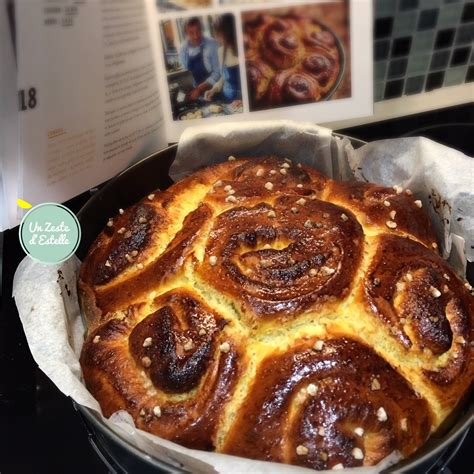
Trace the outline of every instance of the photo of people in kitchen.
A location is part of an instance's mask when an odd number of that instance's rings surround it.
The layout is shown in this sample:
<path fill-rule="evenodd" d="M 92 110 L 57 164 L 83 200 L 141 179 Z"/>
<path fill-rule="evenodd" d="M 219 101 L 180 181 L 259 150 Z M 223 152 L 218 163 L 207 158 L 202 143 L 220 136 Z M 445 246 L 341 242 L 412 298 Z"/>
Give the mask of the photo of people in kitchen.
<path fill-rule="evenodd" d="M 186 120 L 242 113 L 242 98 L 238 52 L 235 27 L 235 20 L 233 14 L 221 14 L 163 20 L 160 25 L 160 32 L 163 45 L 169 92 L 173 116 L 173 120 Z"/>

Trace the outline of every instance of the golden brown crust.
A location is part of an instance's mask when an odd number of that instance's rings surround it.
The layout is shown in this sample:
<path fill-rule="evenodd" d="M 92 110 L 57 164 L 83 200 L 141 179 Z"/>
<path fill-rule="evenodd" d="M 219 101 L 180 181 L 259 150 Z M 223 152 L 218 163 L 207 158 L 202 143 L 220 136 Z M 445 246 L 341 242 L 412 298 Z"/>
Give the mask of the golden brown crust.
<path fill-rule="evenodd" d="M 329 469 L 340 463 L 347 467 L 357 467 L 366 464 L 376 464 L 394 450 L 409 454 L 425 441 L 430 431 L 431 417 L 427 403 L 410 388 L 406 381 L 368 347 L 347 338 L 310 340 L 297 342 L 283 353 L 276 352 L 261 362 L 247 396 L 224 446 L 226 452 L 237 455 L 301 465 L 320 470 Z M 308 451 L 308 455 L 298 455 L 297 446 L 304 446 Z M 365 459 L 354 458 L 354 448 L 360 449 Z M 323 346 L 317 351 L 314 346 L 319 341 Z"/>
<path fill-rule="evenodd" d="M 418 449 L 469 390 L 474 376 L 472 353 L 474 307 L 471 294 L 445 261 L 439 257 L 427 215 L 412 194 L 370 184 L 333 182 L 314 170 L 273 157 L 237 159 L 205 169 L 119 213 L 98 237 L 81 268 L 79 287 L 82 307 L 89 323 L 81 358 L 85 382 L 107 417 L 121 408 L 131 413 L 138 427 L 186 446 L 312 467 L 373 465 L 396 448 L 406 456 Z"/>
<path fill-rule="evenodd" d="M 364 284 L 364 298 L 369 311 L 386 325 L 389 330 L 388 334 L 398 342 L 403 349 L 405 359 L 415 360 L 420 370 L 419 375 L 444 405 L 455 405 L 460 395 L 459 390 L 466 391 L 474 376 L 474 367 L 472 363 L 473 317 L 472 297 L 467 289 L 447 263 L 433 251 L 410 239 L 391 235 L 381 235 L 378 240 L 375 254 L 366 274 Z"/>
<path fill-rule="evenodd" d="M 243 366 L 243 357 L 239 354 L 243 340 L 237 341 L 222 331 L 228 322 L 213 311 L 195 294 L 187 290 L 174 290 L 155 299 L 152 304 L 157 309 L 145 316 L 140 306 L 130 307 L 127 313 L 112 319 L 90 334 L 84 345 L 81 357 L 81 363 L 87 387 L 100 403 L 105 417 L 119 410 L 126 410 L 133 416 L 138 427 L 190 447 L 208 450 L 214 449 L 215 432 L 223 406 L 229 399 Z M 220 344 L 229 344 L 228 351 L 220 351 Z M 167 397 L 174 394 L 187 394 L 185 398 Z"/>
<path fill-rule="evenodd" d="M 319 306 L 329 299 L 339 298 L 349 290 L 360 261 L 363 238 L 362 228 L 348 210 L 344 221 L 341 208 L 330 203 L 291 195 L 283 195 L 276 198 L 273 205 L 259 204 L 252 207 L 236 207 L 220 214 L 216 219 L 206 246 L 206 256 L 198 271 L 210 285 L 246 303 L 251 314 L 257 317 L 265 317 L 281 314 L 294 316 L 299 312 Z M 282 249 L 270 248 L 277 242 Z M 218 258 L 211 266 L 210 256 Z"/>
<path fill-rule="evenodd" d="M 409 190 L 404 190 L 400 188 L 388 188 L 369 183 L 332 181 L 327 188 L 324 198 L 339 205 L 346 206 L 358 215 L 361 222 L 366 228 L 374 226 L 384 228 L 400 235 L 406 235 L 421 242 L 435 251 L 438 247 L 430 220 L 426 212 L 420 205 L 420 201 L 414 198 Z M 397 227 L 390 227 L 391 223 L 395 223 Z"/>

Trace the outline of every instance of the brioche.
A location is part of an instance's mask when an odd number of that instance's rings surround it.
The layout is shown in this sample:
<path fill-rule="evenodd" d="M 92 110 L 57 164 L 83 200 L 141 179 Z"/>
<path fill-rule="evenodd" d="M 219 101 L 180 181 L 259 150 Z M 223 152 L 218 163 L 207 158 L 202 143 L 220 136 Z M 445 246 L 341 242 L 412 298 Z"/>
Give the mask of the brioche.
<path fill-rule="evenodd" d="M 368 183 L 332 181 L 311 168 L 273 157 L 234 159 L 199 171 L 163 191 L 157 191 L 109 220 L 80 267 L 79 293 L 88 328 L 80 360 L 86 385 L 108 417 L 118 410 L 128 410 L 139 428 L 188 447 L 320 469 L 374 465 L 395 450 L 407 456 L 419 449 L 468 392 L 473 382 L 473 300 L 468 287 L 438 254 L 435 236 L 421 202 L 407 190 L 387 188 Z"/>

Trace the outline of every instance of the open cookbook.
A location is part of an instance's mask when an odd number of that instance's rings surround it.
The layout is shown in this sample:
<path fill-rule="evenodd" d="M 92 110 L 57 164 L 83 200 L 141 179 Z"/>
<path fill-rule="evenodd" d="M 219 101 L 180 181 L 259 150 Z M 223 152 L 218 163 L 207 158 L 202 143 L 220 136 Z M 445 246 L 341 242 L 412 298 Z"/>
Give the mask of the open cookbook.
<path fill-rule="evenodd" d="M 63 202 L 105 181 L 136 161 L 176 140 L 186 127 L 200 123 L 282 118 L 323 123 L 372 114 L 372 59 L 371 2 L 367 0 L 302 1 L 198 0 L 36 0 L 2 0 L 0 19 L 0 52 L 3 68 L 0 83 L 5 99 L 2 104 L 0 138 L 2 161 L 0 169 L 0 231 L 17 225 L 23 211 L 17 205 L 18 197 L 34 205 L 45 201 Z"/>

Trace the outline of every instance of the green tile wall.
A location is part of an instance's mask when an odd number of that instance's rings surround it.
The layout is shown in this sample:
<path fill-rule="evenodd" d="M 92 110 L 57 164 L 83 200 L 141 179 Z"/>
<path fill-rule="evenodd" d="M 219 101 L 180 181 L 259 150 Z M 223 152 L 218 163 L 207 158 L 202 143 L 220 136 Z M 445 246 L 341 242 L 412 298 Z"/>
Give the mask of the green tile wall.
<path fill-rule="evenodd" d="M 474 74 L 474 0 L 374 0 L 374 96 L 376 101 L 417 93 L 438 88 L 456 85 L 472 81 Z"/>

